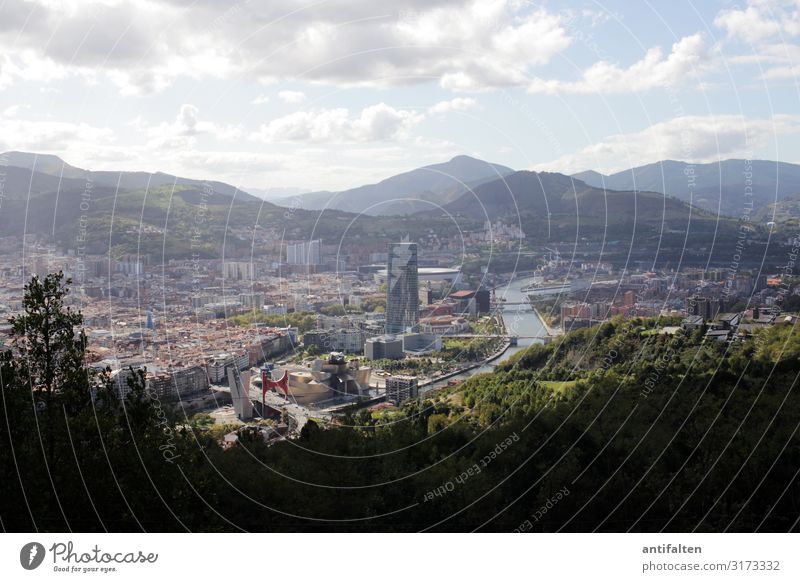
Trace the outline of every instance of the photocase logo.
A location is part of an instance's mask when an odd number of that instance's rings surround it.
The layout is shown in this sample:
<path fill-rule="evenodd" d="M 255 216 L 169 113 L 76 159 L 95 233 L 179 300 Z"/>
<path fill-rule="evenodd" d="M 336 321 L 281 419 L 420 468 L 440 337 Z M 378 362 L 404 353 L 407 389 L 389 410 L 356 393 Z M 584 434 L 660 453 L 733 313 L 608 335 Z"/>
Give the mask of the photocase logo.
<path fill-rule="evenodd" d="M 27 570 L 33 570 L 40 566 L 44 559 L 46 554 L 44 546 L 42 544 L 35 542 L 30 542 L 23 546 L 20 552 L 20 562 L 23 568 Z"/>

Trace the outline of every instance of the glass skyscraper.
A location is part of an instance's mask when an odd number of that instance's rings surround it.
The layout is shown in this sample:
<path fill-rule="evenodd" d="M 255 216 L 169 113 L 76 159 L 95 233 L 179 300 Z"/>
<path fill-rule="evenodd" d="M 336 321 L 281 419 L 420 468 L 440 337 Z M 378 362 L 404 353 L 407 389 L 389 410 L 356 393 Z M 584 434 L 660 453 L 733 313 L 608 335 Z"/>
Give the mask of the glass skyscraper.
<path fill-rule="evenodd" d="M 408 331 L 417 331 L 419 323 L 418 263 L 417 256 L 417 245 L 413 243 L 389 243 L 387 278 L 386 332 L 390 334 L 399 334 Z"/>

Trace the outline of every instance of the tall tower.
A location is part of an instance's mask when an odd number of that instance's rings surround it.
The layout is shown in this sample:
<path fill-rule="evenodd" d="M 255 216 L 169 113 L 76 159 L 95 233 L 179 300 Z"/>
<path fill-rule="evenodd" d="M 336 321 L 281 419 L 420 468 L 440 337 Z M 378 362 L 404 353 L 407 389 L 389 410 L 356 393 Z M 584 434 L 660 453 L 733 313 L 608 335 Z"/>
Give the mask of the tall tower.
<path fill-rule="evenodd" d="M 387 280 L 386 332 L 390 334 L 397 334 L 409 331 L 417 331 L 419 323 L 419 302 L 417 245 L 413 243 L 390 243 L 388 251 Z"/>

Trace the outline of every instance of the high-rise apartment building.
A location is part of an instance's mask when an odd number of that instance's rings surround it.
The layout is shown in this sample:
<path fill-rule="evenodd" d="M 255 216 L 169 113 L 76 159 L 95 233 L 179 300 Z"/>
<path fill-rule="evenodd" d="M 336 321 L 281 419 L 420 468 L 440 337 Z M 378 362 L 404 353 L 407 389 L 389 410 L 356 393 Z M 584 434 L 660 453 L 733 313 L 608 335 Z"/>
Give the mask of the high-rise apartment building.
<path fill-rule="evenodd" d="M 319 239 L 287 245 L 287 256 L 286 263 L 293 265 L 317 265 L 321 264 L 321 241 Z"/>
<path fill-rule="evenodd" d="M 223 275 L 226 280 L 235 281 L 252 281 L 254 278 L 254 266 L 252 262 L 238 261 L 225 261 L 223 264 Z"/>
<path fill-rule="evenodd" d="M 409 399 L 417 398 L 418 394 L 418 379 L 412 376 L 398 375 L 387 378 L 385 382 L 386 388 L 386 400 L 390 400 L 398 404 Z"/>
<path fill-rule="evenodd" d="M 419 323 L 419 302 L 417 245 L 413 243 L 391 243 L 389 247 L 387 270 L 386 333 L 391 334 L 399 334 L 409 331 L 417 331 Z"/>

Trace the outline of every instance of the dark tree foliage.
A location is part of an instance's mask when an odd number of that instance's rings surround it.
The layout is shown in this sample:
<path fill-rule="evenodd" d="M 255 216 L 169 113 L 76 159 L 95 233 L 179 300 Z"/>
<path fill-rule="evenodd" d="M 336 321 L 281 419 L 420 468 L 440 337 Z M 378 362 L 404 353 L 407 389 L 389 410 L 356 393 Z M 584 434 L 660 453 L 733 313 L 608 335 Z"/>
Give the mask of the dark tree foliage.
<path fill-rule="evenodd" d="M 85 338 L 74 329 L 82 323 L 81 315 L 64 306 L 68 282 L 61 273 L 33 279 L 26 287 L 22 315 L 10 319 L 13 349 L 3 352 L 0 362 L 0 425 L 0 524 L 5 531 L 96 531 L 185 530 L 179 516 L 196 507 L 197 497 L 187 486 L 176 461 L 191 463 L 198 450 L 187 447 L 187 438 L 170 439 L 175 419 L 161 420 L 166 415 L 145 390 L 142 375 L 133 376 L 130 395 L 123 403 L 117 396 L 116 387 L 103 371 L 95 372 L 84 364 Z M 174 444 L 176 460 L 167 463 L 164 446 Z M 195 485 L 200 492 L 203 488 L 202 480 Z"/>
<path fill-rule="evenodd" d="M 33 368 L 17 351 L 2 360 L 2 418 L 0 516 L 5 530 L 246 531 L 644 531 L 797 531 L 800 512 L 800 441 L 800 402 L 796 382 L 800 366 L 800 335 L 791 324 L 779 324 L 729 344 L 705 341 L 700 334 L 660 334 L 656 320 L 632 319 L 576 331 L 548 345 L 529 347 L 491 374 L 480 375 L 444 393 L 385 412 L 353 411 L 335 428 L 311 420 L 298 437 L 269 446 L 251 438 L 224 452 L 205 426 L 174 416 L 136 379 L 130 397 L 120 402 L 105 375 L 54 373 L 47 404 L 37 409 L 37 394 L 44 389 L 43 359 Z M 73 348 L 82 356 L 83 343 L 64 340 L 53 357 L 70 360 Z M 49 321 L 64 321 L 61 303 Z"/>

